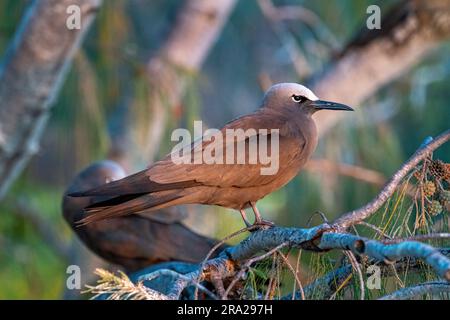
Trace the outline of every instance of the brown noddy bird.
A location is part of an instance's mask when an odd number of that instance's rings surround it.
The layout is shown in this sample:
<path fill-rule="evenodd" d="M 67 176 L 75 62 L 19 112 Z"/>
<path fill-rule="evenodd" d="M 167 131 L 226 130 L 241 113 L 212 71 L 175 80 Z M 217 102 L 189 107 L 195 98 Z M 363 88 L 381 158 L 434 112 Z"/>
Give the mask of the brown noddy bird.
<path fill-rule="evenodd" d="M 273 86 L 266 92 L 260 108 L 255 112 L 236 119 L 225 125 L 219 132 L 225 137 L 228 130 L 253 130 L 253 135 L 245 136 L 246 150 L 250 150 L 250 141 L 256 137 L 258 142 L 274 130 L 278 130 L 278 171 L 274 174 L 263 175 L 261 170 L 265 165 L 261 162 L 250 164 L 247 155 L 245 164 L 233 163 L 174 163 L 172 154 L 153 164 L 147 169 L 122 179 L 87 191 L 72 193 L 71 196 L 110 196 L 110 200 L 97 203 L 86 208 L 88 215 L 79 222 L 83 224 L 101 220 L 107 218 L 130 215 L 145 210 L 156 210 L 182 204 L 210 204 L 239 210 L 246 224 L 250 225 L 245 215 L 245 208 L 252 207 L 256 224 L 267 224 L 261 217 L 255 205 L 258 200 L 288 183 L 301 170 L 315 149 L 318 140 L 316 128 L 312 115 L 319 110 L 354 110 L 348 106 L 338 103 L 320 100 L 311 90 L 299 84 L 293 83 L 281 83 Z M 220 143 L 220 139 L 210 139 L 199 144 L 192 143 L 189 157 L 195 158 L 195 154 L 199 152 L 204 153 L 214 143 Z M 233 137 L 232 149 L 234 150 L 237 143 L 243 141 Z M 225 153 L 229 151 L 225 145 L 222 149 L 215 149 Z"/>
<path fill-rule="evenodd" d="M 202 261 L 217 241 L 200 235 L 192 231 L 180 222 L 186 215 L 178 208 L 168 208 L 160 210 L 149 215 L 141 214 L 115 218 L 83 226 L 77 226 L 76 222 L 85 217 L 84 208 L 93 203 L 104 200 L 98 197 L 73 198 L 65 195 L 63 199 L 63 214 L 66 221 L 86 246 L 97 255 L 112 263 L 123 266 L 129 272 L 139 270 L 156 263 L 175 261 L 194 263 L 198 263 Z M 125 173 L 121 166 L 112 161 L 102 161 L 93 164 L 80 172 L 70 185 L 66 193 L 98 187 L 109 181 L 113 181 L 126 177 Z M 225 246 L 215 251 L 219 253 Z"/>

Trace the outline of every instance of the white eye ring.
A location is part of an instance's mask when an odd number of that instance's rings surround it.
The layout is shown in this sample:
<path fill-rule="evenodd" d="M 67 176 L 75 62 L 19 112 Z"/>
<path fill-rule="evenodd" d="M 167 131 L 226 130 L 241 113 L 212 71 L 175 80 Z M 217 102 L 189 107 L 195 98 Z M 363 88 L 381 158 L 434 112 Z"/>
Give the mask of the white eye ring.
<path fill-rule="evenodd" d="M 299 103 L 305 100 L 305 97 L 304 97 L 300 95 L 293 95 L 292 98 L 293 101 L 297 103 Z"/>

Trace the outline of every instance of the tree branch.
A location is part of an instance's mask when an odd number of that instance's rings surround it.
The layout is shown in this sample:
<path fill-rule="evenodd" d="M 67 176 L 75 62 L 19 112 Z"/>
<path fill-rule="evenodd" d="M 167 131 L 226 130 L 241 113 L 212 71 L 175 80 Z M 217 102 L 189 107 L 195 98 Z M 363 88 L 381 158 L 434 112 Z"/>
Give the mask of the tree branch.
<path fill-rule="evenodd" d="M 414 241 L 407 241 L 395 244 L 385 244 L 379 241 L 369 239 L 349 234 L 333 233 L 324 233 L 321 238 L 319 247 L 323 249 L 336 249 L 349 250 L 358 255 L 365 255 L 378 261 L 395 261 L 404 257 L 412 257 L 421 259 L 430 265 L 442 277 L 450 282 L 450 259 L 444 255 L 437 249 L 427 244 Z"/>
<path fill-rule="evenodd" d="M 267 230 L 255 232 L 242 242 L 233 247 L 225 249 L 220 256 L 205 263 L 203 268 L 184 275 L 180 274 L 169 288 L 170 293 L 174 290 L 179 293 L 195 280 L 201 281 L 210 279 L 213 270 L 224 278 L 233 277 L 232 285 L 236 283 L 236 279 L 240 279 L 246 270 L 252 263 L 268 256 L 287 243 L 289 247 L 312 248 L 308 239 L 311 231 L 317 232 L 317 228 L 306 229 L 273 227 Z M 436 249 L 426 244 L 410 241 L 394 244 L 384 244 L 380 242 L 348 234 L 325 232 L 320 238 L 316 238 L 317 248 L 324 251 L 333 249 L 348 250 L 358 255 L 365 255 L 377 261 L 394 261 L 406 257 L 420 258 L 434 268 L 437 273 L 450 282 L 450 259 Z M 311 286 L 306 287 L 308 294 L 315 288 L 325 288 L 329 286 L 334 276 L 339 276 L 339 282 L 348 275 L 347 267 L 343 267 L 319 280 Z M 152 279 L 161 275 L 157 270 L 147 275 L 147 279 Z M 263 248 L 267 248 L 268 252 L 262 256 L 254 257 Z M 225 292 L 229 294 L 230 289 Z M 275 242 L 279 245 L 274 246 Z M 243 263 L 243 267 L 239 266 Z"/>
<path fill-rule="evenodd" d="M 21 23 L 8 48 L 0 68 L 0 200 L 4 196 L 11 184 L 21 172 L 29 160 L 38 150 L 39 141 L 49 116 L 49 110 L 58 94 L 74 54 L 79 47 L 82 39 L 89 27 L 102 0 L 39 0 L 32 3 L 23 17 Z M 78 5 L 81 10 L 81 29 L 70 30 L 65 26 L 68 16 L 66 12 L 68 5 Z"/>
<path fill-rule="evenodd" d="M 342 231 L 359 222 L 368 218 L 378 210 L 394 192 L 401 181 L 418 163 L 424 159 L 433 151 L 443 144 L 450 140 L 450 128 L 428 143 L 424 143 L 400 168 L 392 177 L 379 194 L 372 201 L 360 208 L 346 213 L 334 222 L 334 227 Z"/>
<path fill-rule="evenodd" d="M 189 285 L 195 285 L 196 287 L 204 292 L 213 299 L 217 299 L 217 296 L 209 290 L 200 284 L 195 282 L 196 281 L 192 277 L 188 277 L 169 269 L 160 269 L 150 274 L 146 274 L 139 277 L 137 281 L 150 281 L 158 277 L 163 276 L 176 277 L 175 285 L 171 288 L 171 292 L 167 296 L 172 299 L 179 299 L 182 292 L 185 287 Z"/>

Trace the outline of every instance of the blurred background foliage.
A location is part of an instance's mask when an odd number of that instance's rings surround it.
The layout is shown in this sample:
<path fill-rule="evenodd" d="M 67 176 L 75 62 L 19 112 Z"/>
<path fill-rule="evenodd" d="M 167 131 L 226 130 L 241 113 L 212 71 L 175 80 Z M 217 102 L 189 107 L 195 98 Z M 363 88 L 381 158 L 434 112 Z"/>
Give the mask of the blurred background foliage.
<path fill-rule="evenodd" d="M 111 143 L 110 136 L 116 130 L 115 119 L 120 116 L 120 108 L 132 99 L 138 105 L 146 98 L 146 62 L 167 36 L 182 1 L 172 0 L 107 0 L 103 5 L 89 34 L 75 60 L 54 108 L 39 151 L 10 192 L 6 201 L 0 204 L 0 298 L 61 298 L 64 294 L 67 259 L 58 254 L 27 220 L 16 212 L 14 203 L 20 200 L 41 213 L 58 232 L 62 244 L 69 246 L 75 237 L 62 219 L 60 206 L 62 193 L 72 177 L 81 169 L 93 161 L 105 158 Z M 447 43 L 398 80 L 381 90 L 353 114 L 347 116 L 321 140 L 314 157 L 363 166 L 389 177 L 427 136 L 436 134 L 448 128 L 450 121 L 449 103 L 450 99 L 450 44 Z M 171 149 L 170 132 L 175 127 L 192 127 L 193 121 L 201 119 L 210 127 L 220 127 L 232 118 L 253 111 L 262 97 L 261 79 L 268 76 L 272 82 L 302 81 L 296 72 L 285 46 L 263 15 L 255 0 L 239 1 L 200 73 L 192 75 L 180 109 L 181 115 L 171 114 L 160 152 L 164 153 Z M 303 172 L 286 187 L 262 200 L 259 206 L 265 217 L 285 226 L 305 226 L 315 211 L 322 211 L 330 220 L 345 211 L 362 205 L 377 193 L 379 186 L 338 175 L 316 172 Z M 314 71 L 323 68 L 333 53 L 344 45 L 365 21 L 367 6 L 375 3 L 386 9 L 396 1 L 353 0 L 331 1 L 278 0 L 275 4 L 299 4 L 315 12 L 322 22 L 316 29 L 299 21 L 290 21 L 285 31 L 305 53 Z M 222 238 L 241 227 L 240 216 L 229 210 L 213 207 L 191 207 L 191 211 L 202 212 L 189 220 L 202 232 Z M 4 52 L 29 1 L 21 0 L 1 0 L 0 5 L 0 55 Z M 309 260 L 322 258 L 304 254 L 305 278 L 326 270 L 309 270 Z M 450 149 L 449 145 L 441 148 L 434 157 L 449 161 Z M 312 223 L 320 223 L 316 216 Z M 328 260 L 318 265 L 329 264 Z"/>

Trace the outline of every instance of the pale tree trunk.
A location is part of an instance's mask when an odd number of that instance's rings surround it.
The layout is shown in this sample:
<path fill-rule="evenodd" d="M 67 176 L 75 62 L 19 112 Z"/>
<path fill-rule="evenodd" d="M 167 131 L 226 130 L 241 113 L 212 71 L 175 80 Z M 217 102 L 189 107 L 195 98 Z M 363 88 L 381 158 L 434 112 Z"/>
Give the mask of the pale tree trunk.
<path fill-rule="evenodd" d="M 91 23 L 102 0 L 41 0 L 32 2 L 25 14 L 17 31 L 7 51 L 0 70 L 0 199 L 4 196 L 11 184 L 21 172 L 31 157 L 38 151 L 40 138 L 47 122 L 50 108 L 57 96 L 73 57 Z M 81 10 L 81 29 L 69 30 L 66 25 L 66 21 L 69 16 L 66 10 L 69 5 L 77 5 Z"/>
<path fill-rule="evenodd" d="M 335 100 L 359 108 L 361 103 L 372 95 L 384 85 L 403 74 L 414 66 L 429 52 L 450 37 L 450 0 L 413 0 L 411 1 L 403 1 L 388 13 L 382 13 L 381 30 L 369 30 L 364 26 L 358 36 L 350 43 L 339 57 L 331 63 L 322 75 L 316 75 L 311 82 L 312 89 L 321 99 Z M 324 134 L 343 117 L 343 113 L 333 113 L 319 112 L 315 116 L 320 134 Z"/>
<path fill-rule="evenodd" d="M 159 149 L 160 143 L 166 127 L 168 113 L 181 102 L 186 86 L 187 81 L 198 71 L 218 37 L 236 1 L 232 0 L 188 0 L 180 10 L 176 21 L 168 38 L 157 53 L 148 62 L 149 93 L 145 105 L 132 104 L 126 136 L 118 137 L 118 141 L 113 141 L 113 147 L 111 151 L 111 157 L 122 164 L 128 170 L 142 169 L 151 162 Z"/>

